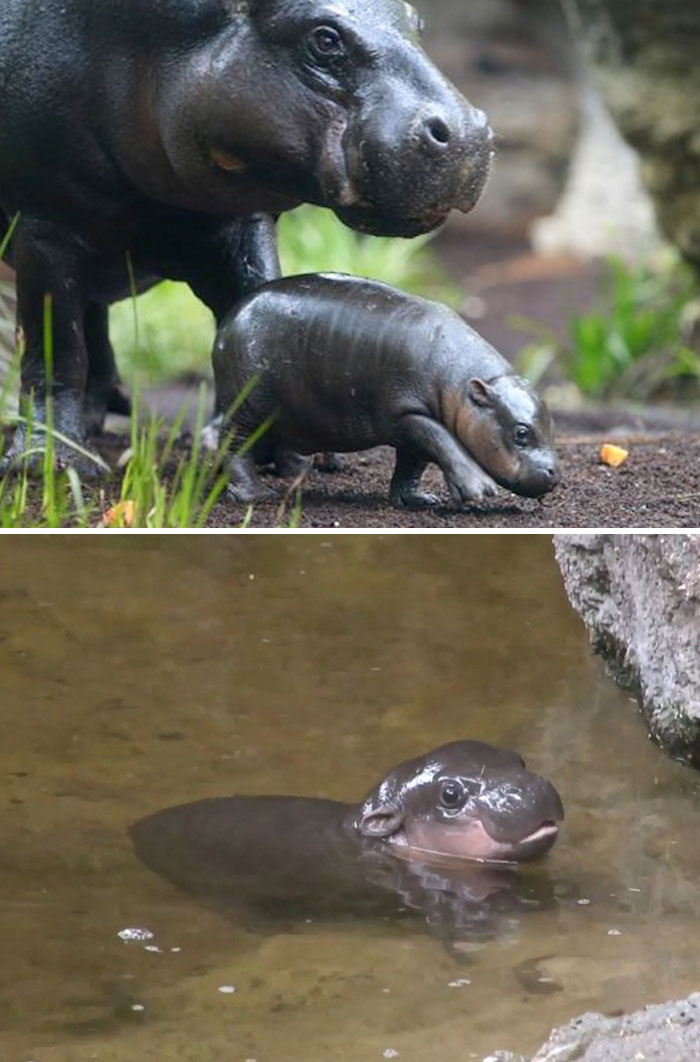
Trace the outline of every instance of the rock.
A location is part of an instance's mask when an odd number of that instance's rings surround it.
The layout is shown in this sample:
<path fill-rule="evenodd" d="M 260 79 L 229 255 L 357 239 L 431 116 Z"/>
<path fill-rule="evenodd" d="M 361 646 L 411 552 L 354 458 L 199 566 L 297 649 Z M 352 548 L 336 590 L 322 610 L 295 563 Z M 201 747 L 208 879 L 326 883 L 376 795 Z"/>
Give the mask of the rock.
<path fill-rule="evenodd" d="M 535 251 L 546 254 L 567 252 L 583 258 L 594 258 L 614 254 L 633 261 L 657 251 L 661 244 L 652 201 L 642 182 L 639 156 L 622 138 L 593 85 L 586 82 L 582 87 L 582 120 L 578 142 L 574 151 L 564 192 L 553 215 L 535 220 L 530 233 Z"/>
<path fill-rule="evenodd" d="M 683 0 L 563 0 L 575 35 L 582 42 L 585 54 L 595 74 L 603 96 L 622 134 L 640 154 L 643 180 L 654 201 L 660 226 L 669 239 L 700 269 L 700 133 L 698 129 L 698 111 L 700 107 L 700 5 Z"/>
<path fill-rule="evenodd" d="M 564 534 L 555 536 L 555 551 L 569 598 L 584 620 L 594 651 L 602 655 L 616 680 L 635 693 L 654 739 L 672 755 L 700 767 L 700 546 L 700 538 L 692 535 L 652 535 Z"/>
<path fill-rule="evenodd" d="M 629 1062 L 696 1062 L 700 1057 L 700 993 L 694 993 L 686 998 L 672 1002 L 652 1005 L 622 1017 L 610 1018 L 598 1013 L 586 1013 L 552 1032 L 548 1040 L 532 1058 L 531 1062 Z M 524 1058 L 508 1052 L 495 1052 L 482 1062 L 527 1062 Z"/>

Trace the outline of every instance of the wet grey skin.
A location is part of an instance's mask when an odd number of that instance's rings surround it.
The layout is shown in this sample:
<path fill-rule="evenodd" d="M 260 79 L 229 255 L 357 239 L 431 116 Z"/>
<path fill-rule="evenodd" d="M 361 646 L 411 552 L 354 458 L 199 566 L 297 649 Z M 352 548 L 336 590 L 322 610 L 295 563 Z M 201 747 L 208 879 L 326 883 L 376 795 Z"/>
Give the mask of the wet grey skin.
<path fill-rule="evenodd" d="M 389 494 L 395 506 L 422 507 L 439 503 L 437 496 L 420 491 L 420 479 L 429 462 L 439 465 L 454 502 L 461 506 L 494 494 L 497 483 L 520 496 L 538 497 L 553 489 L 560 478 L 551 420 L 545 403 L 500 354 L 448 307 L 397 290 L 387 285 L 341 274 L 311 274 L 275 280 L 246 297 L 225 319 L 218 332 L 213 356 L 222 434 L 233 432 L 233 447 L 240 450 L 263 423 L 270 425 L 250 452 L 229 459 L 230 493 L 235 500 L 251 502 L 267 496 L 255 466 L 274 460 L 283 473 L 289 453 L 310 454 L 319 451 L 354 452 L 385 444 L 396 448 L 396 463 Z M 247 385 L 248 397 L 235 409 L 236 398 Z"/>
<path fill-rule="evenodd" d="M 237 796 L 207 799 L 166 809 L 136 821 L 129 830 L 138 856 L 148 867 L 177 885 L 237 917 L 252 911 L 266 918 L 421 911 L 430 923 L 448 929 L 451 935 L 528 904 L 552 902 L 547 888 L 539 893 L 513 873 L 514 865 L 542 858 L 555 842 L 564 813 L 560 797 L 550 782 L 527 770 L 518 753 L 467 740 L 449 743 L 393 768 L 359 805 L 295 796 Z"/>
<path fill-rule="evenodd" d="M 44 298 L 52 297 L 54 419 L 57 430 L 81 440 L 87 428 L 100 429 L 107 408 L 126 413 L 108 333 L 108 305 L 163 278 L 185 280 L 220 321 L 236 300 L 263 282 L 280 275 L 272 217 L 305 201 L 329 207 L 348 225 L 363 232 L 407 236 L 435 229 L 453 208 L 466 212 L 474 206 L 488 177 L 494 140 L 485 113 L 470 104 L 433 65 L 420 46 L 420 18 L 404 0 L 3 0 L 0 4 L 0 82 L 3 91 L 0 130 L 0 242 L 14 216 L 18 217 L 8 256 L 16 272 L 18 319 L 26 351 L 22 364 L 22 400 L 41 422 L 47 384 L 44 363 Z M 26 434 L 19 428 L 8 459 L 11 465 L 23 453 Z M 79 465 L 76 453 L 57 441 L 58 460 Z"/>

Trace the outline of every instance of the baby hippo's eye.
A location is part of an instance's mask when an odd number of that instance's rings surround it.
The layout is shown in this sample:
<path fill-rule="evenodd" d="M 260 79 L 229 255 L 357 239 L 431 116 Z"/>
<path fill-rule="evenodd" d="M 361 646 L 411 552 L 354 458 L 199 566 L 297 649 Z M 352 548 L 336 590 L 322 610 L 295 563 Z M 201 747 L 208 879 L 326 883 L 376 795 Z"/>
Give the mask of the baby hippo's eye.
<path fill-rule="evenodd" d="M 455 782 L 451 781 L 443 784 L 440 793 L 440 802 L 444 807 L 452 809 L 457 807 L 463 802 L 465 794 L 462 786 Z"/>
<path fill-rule="evenodd" d="M 513 434 L 514 441 L 517 446 L 524 447 L 528 445 L 532 440 L 532 432 L 529 426 L 525 424 L 517 424 L 514 429 Z"/>

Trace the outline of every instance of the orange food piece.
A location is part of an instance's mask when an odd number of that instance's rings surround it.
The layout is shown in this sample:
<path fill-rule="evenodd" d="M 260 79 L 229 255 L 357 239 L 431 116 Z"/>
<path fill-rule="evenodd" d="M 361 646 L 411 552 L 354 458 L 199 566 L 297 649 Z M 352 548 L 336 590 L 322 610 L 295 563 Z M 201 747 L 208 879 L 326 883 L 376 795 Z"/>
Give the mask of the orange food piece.
<path fill-rule="evenodd" d="M 599 453 L 599 458 L 602 463 L 612 467 L 617 467 L 624 463 L 629 455 L 629 451 L 622 447 L 608 443 L 604 443 L 601 447 Z"/>
<path fill-rule="evenodd" d="M 103 521 L 104 527 L 111 527 L 118 523 L 122 526 L 127 527 L 132 527 L 134 518 L 134 502 L 129 499 L 118 502 L 104 513 Z"/>

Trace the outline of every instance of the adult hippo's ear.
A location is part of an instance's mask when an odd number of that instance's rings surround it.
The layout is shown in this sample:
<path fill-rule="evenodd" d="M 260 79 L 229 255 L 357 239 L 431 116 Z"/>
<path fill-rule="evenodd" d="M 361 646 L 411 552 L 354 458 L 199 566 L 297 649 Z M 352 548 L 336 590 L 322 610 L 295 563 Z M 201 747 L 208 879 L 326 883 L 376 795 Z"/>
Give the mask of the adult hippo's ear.
<path fill-rule="evenodd" d="M 486 383 L 478 378 L 473 378 L 469 381 L 468 388 L 468 393 L 470 398 L 474 404 L 484 407 L 492 406 L 494 402 L 494 390 Z"/>
<path fill-rule="evenodd" d="M 404 811 L 394 804 L 384 804 L 377 807 L 371 807 L 363 810 L 359 824 L 360 831 L 363 836 L 372 838 L 386 838 L 397 832 L 404 822 Z"/>

